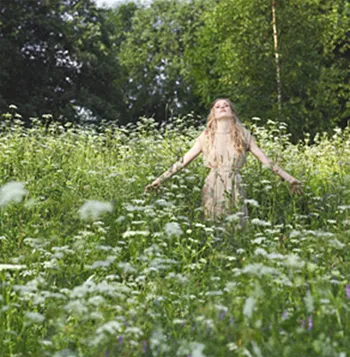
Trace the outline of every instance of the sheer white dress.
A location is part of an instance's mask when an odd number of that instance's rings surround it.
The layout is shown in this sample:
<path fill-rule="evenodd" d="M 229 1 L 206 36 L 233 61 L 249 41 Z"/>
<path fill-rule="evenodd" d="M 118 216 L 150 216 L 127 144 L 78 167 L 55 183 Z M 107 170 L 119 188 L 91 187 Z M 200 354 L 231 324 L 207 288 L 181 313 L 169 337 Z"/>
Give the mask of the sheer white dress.
<path fill-rule="evenodd" d="M 210 219 L 215 220 L 222 218 L 233 213 L 233 207 L 239 208 L 241 215 L 241 224 L 244 223 L 248 213 L 246 205 L 244 201 L 246 197 L 241 175 L 240 171 L 246 160 L 246 156 L 249 146 L 250 134 L 246 129 L 245 134 L 245 147 L 243 153 L 238 153 L 233 146 L 231 142 L 231 132 L 216 132 L 213 143 L 209 152 L 206 151 L 206 142 L 208 133 L 206 129 L 197 139 L 201 148 L 204 160 L 204 165 L 211 170 L 206 178 L 202 193 L 202 203 L 204 210 L 205 216 Z"/>

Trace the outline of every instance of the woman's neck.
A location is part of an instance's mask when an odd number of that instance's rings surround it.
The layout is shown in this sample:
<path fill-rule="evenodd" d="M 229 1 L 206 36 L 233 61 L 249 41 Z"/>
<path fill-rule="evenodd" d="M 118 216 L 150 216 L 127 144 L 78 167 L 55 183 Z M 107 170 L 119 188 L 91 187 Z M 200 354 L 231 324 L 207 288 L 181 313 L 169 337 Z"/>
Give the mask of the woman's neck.
<path fill-rule="evenodd" d="M 227 133 L 231 131 L 231 124 L 232 118 L 224 118 L 217 120 L 217 132 L 220 133 Z"/>

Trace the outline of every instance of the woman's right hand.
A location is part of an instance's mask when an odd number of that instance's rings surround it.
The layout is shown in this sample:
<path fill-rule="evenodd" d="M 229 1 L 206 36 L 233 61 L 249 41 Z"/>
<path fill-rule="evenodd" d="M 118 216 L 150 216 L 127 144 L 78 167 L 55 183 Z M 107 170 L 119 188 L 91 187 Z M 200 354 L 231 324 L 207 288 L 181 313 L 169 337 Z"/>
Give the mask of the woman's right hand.
<path fill-rule="evenodd" d="M 158 178 L 155 180 L 150 184 L 146 186 L 144 191 L 145 193 L 151 189 L 153 189 L 157 190 L 160 186 L 161 182 L 159 178 Z"/>

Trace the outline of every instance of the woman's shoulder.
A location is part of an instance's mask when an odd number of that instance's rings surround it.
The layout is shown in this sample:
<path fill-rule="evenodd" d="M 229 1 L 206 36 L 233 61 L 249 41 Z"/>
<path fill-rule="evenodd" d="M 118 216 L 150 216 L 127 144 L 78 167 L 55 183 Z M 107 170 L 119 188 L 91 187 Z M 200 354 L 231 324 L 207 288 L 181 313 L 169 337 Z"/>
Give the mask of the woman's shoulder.
<path fill-rule="evenodd" d="M 203 129 L 198 137 L 199 140 L 204 139 L 209 135 L 209 131 L 206 127 L 205 129 Z"/>
<path fill-rule="evenodd" d="M 209 134 L 209 132 L 206 127 L 204 130 L 202 130 L 196 140 L 197 144 L 198 142 L 201 148 L 205 147 L 205 144 Z"/>

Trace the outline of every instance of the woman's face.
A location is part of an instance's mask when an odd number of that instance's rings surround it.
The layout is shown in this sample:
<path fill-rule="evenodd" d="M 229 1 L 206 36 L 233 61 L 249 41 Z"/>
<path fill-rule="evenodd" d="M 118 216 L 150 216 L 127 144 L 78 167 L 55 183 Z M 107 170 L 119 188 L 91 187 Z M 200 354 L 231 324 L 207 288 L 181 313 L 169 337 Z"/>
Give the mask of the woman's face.
<path fill-rule="evenodd" d="M 219 120 L 220 119 L 227 118 L 231 118 L 233 117 L 233 113 L 230 105 L 228 101 L 224 99 L 220 99 L 216 101 L 213 107 L 214 111 L 215 119 Z"/>

